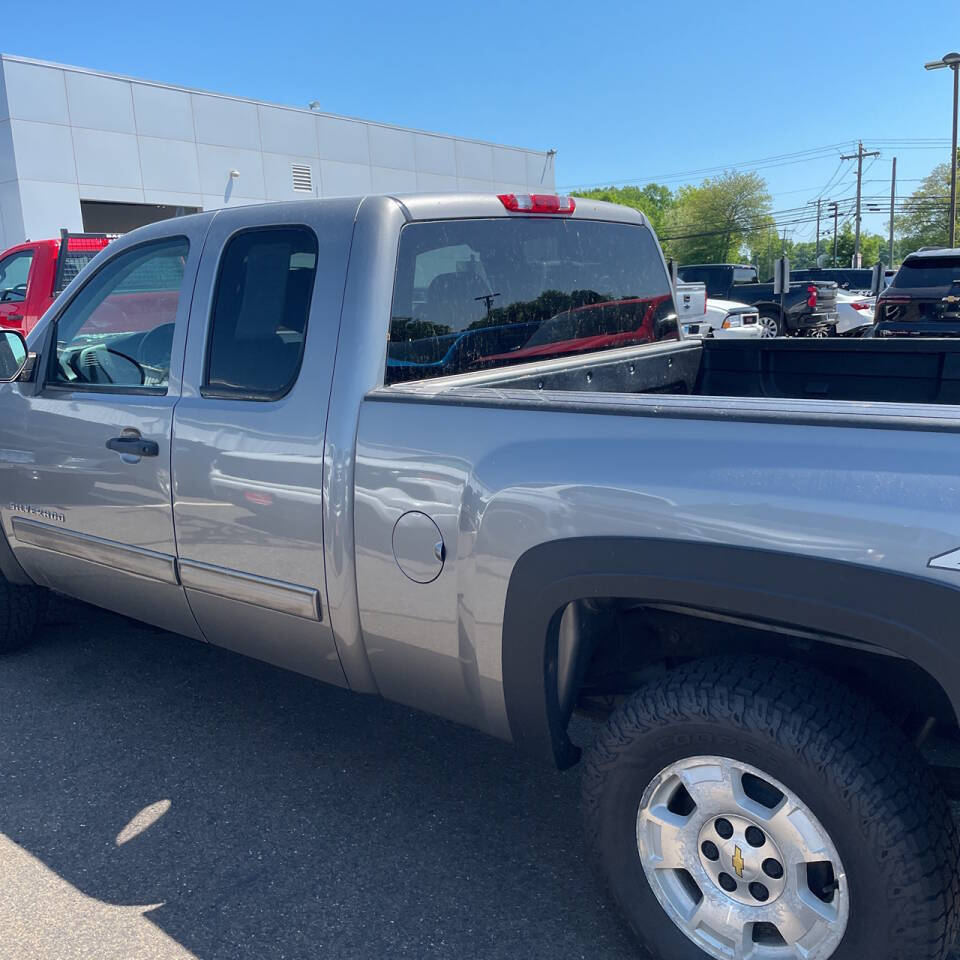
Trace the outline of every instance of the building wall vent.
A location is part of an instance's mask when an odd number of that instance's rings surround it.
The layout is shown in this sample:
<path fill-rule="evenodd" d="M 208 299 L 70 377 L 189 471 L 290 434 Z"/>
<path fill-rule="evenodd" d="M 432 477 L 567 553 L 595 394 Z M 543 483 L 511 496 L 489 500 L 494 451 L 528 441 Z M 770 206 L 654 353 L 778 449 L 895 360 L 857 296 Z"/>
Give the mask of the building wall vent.
<path fill-rule="evenodd" d="M 291 165 L 293 191 L 298 192 L 313 193 L 312 174 L 312 168 L 308 165 L 295 163 Z"/>

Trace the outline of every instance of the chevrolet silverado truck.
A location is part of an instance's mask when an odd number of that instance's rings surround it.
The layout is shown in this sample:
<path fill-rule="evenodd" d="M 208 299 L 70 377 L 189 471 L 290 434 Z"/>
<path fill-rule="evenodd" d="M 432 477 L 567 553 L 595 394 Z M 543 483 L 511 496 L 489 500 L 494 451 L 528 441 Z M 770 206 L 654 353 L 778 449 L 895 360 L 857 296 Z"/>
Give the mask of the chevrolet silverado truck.
<path fill-rule="evenodd" d="M 565 769 L 580 763 L 588 845 L 641 949 L 658 960 L 801 958 L 808 960 L 943 960 L 958 933 L 958 843 L 940 769 L 920 749 L 929 738 L 957 738 L 960 694 L 960 343 L 943 340 L 681 340 L 668 270 L 654 234 L 640 212 L 589 200 L 506 194 L 370 197 L 231 208 L 148 225 L 112 243 L 76 278 L 26 339 L 12 330 L 0 335 L 0 644 L 12 652 L 37 634 L 47 594 L 55 591 L 360 692 L 411 705 L 513 742 L 524 755 Z M 592 739 L 573 711 L 599 719 Z"/>
<path fill-rule="evenodd" d="M 774 283 L 759 283 L 756 267 L 749 265 L 723 264 L 682 265 L 677 273 L 684 282 L 702 282 L 706 284 L 708 296 L 742 302 L 757 308 L 765 336 L 828 336 L 837 322 L 836 300 L 837 296 L 837 283 L 830 281 L 805 281 L 791 284 L 784 296 L 784 310 L 781 318 L 780 295 L 774 293 Z"/>
<path fill-rule="evenodd" d="M 0 253 L 0 328 L 19 330 L 25 334 L 32 329 L 57 297 L 86 264 L 109 243 L 110 237 L 105 234 L 75 234 L 62 229 L 60 239 L 25 242 Z"/>

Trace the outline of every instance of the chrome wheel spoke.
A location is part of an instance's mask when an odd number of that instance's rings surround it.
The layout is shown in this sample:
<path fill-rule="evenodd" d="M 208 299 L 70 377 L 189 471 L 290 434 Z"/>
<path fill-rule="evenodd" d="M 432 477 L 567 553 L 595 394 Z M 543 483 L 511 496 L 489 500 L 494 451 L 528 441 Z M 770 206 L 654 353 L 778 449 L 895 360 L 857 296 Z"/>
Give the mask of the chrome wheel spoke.
<path fill-rule="evenodd" d="M 696 839 L 696 831 L 692 829 L 690 819 L 671 813 L 666 807 L 660 806 L 648 811 L 643 821 L 638 821 L 638 842 L 640 842 L 640 832 L 643 831 L 651 853 L 651 861 L 656 869 L 677 869 L 686 868 L 691 856 L 695 855 Z"/>

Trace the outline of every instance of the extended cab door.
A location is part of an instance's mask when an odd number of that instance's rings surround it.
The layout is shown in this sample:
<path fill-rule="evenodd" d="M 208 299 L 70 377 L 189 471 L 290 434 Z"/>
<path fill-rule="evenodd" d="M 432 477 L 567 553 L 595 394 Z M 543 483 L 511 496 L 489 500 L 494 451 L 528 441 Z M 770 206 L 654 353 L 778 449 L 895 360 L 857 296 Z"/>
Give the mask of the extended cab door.
<path fill-rule="evenodd" d="M 173 410 L 179 396 L 189 305 L 208 216 L 156 225 L 118 242 L 112 254 L 30 338 L 30 348 L 40 353 L 35 383 L 7 384 L 0 393 L 0 513 L 9 542 L 22 566 L 39 584 L 184 634 L 200 635 L 177 578 L 170 483 L 170 447 Z"/>
<path fill-rule="evenodd" d="M 340 685 L 345 683 L 327 613 L 324 580 L 322 513 L 324 434 L 355 203 L 344 202 L 222 211 L 213 223 L 205 245 L 192 312 L 182 398 L 175 413 L 173 458 L 174 512 L 181 579 L 193 611 L 207 639 L 218 644 Z"/>

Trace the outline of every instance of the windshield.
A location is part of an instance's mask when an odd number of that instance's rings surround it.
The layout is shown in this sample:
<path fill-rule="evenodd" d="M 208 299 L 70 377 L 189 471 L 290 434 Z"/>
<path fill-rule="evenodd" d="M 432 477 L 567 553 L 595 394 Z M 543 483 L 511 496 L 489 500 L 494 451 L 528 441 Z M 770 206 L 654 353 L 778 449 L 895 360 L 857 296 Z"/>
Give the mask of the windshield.
<path fill-rule="evenodd" d="M 960 257 L 921 257 L 914 259 L 908 259 L 902 264 L 891 285 L 897 288 L 918 288 L 947 287 L 960 284 Z"/>
<path fill-rule="evenodd" d="M 422 379 L 679 338 L 668 276 L 652 233 L 644 225 L 538 218 L 499 218 L 409 224 L 402 230 L 393 303 L 385 383 Z"/>

